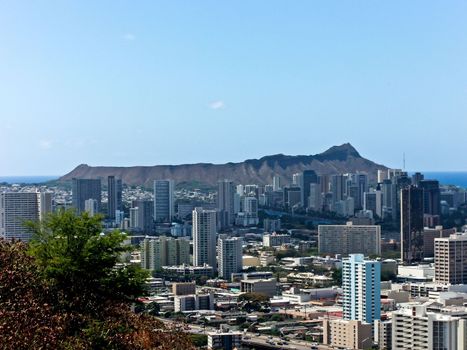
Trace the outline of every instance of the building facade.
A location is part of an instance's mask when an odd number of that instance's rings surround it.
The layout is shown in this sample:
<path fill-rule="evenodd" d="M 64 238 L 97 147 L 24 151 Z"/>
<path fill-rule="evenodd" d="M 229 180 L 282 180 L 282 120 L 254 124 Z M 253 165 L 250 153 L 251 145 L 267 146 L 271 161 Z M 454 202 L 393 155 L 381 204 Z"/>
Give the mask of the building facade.
<path fill-rule="evenodd" d="M 381 262 L 372 260 L 365 260 L 363 254 L 351 254 L 348 258 L 343 260 L 342 265 L 343 310 L 343 318 L 346 320 L 356 320 L 372 324 L 376 320 L 380 319 L 381 309 Z"/>

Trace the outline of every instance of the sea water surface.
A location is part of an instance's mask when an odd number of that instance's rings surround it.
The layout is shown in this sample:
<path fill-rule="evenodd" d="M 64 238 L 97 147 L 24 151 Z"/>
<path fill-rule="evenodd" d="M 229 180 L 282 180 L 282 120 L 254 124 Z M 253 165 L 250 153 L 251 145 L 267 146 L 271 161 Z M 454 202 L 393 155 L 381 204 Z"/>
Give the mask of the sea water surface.
<path fill-rule="evenodd" d="M 15 184 L 37 184 L 46 182 L 52 180 L 58 179 L 61 176 L 0 176 L 0 183 Z"/>

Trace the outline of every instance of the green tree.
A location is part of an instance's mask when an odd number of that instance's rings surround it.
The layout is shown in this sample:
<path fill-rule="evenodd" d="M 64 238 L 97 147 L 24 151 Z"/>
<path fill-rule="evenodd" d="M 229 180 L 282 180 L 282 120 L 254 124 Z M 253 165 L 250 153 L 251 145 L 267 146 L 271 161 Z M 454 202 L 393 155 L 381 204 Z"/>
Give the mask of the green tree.
<path fill-rule="evenodd" d="M 92 217 L 85 213 L 77 217 L 73 211 L 69 210 L 47 216 L 41 223 L 28 223 L 33 232 L 33 238 L 30 243 L 29 252 L 34 258 L 47 281 L 56 288 L 60 289 L 73 308 L 82 306 L 80 301 L 98 298 L 107 300 L 126 301 L 134 300 L 135 296 L 146 295 L 145 280 L 150 274 L 137 265 L 131 265 L 119 264 L 121 256 L 133 248 L 124 244 L 126 235 L 118 231 L 102 234 L 101 217 L 97 216 Z"/>
<path fill-rule="evenodd" d="M 29 247 L 25 243 L 0 241 L 0 349 L 35 349 L 112 350 L 183 349 L 193 349 L 191 342 L 180 326 L 168 327 L 147 313 L 135 314 L 130 308 L 137 295 L 145 292 L 144 284 L 147 274 L 136 266 L 119 265 L 119 256 L 129 249 L 122 244 L 126 237 L 117 231 L 103 236 L 99 218 L 91 218 L 85 214 L 77 217 L 73 212 L 61 211 L 50 216 L 40 224 L 29 224 L 35 232 L 34 238 Z"/>

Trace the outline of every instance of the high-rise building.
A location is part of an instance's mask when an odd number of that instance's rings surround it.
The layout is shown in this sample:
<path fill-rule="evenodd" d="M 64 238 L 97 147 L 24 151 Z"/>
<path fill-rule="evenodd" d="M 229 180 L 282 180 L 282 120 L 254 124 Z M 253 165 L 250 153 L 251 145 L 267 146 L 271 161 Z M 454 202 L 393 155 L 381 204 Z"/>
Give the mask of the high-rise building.
<path fill-rule="evenodd" d="M 302 179 L 301 181 L 302 175 L 302 173 L 294 173 L 292 176 L 292 187 L 300 187 L 301 185 Z"/>
<path fill-rule="evenodd" d="M 101 179 L 82 179 L 72 178 L 72 205 L 76 210 L 78 214 L 82 213 L 85 209 L 85 201 L 89 199 L 93 199 L 97 201 L 98 211 L 100 213 L 101 203 Z"/>
<path fill-rule="evenodd" d="M 278 176 L 274 176 L 273 179 L 273 191 L 280 191 L 282 187 L 281 186 L 281 178 Z"/>
<path fill-rule="evenodd" d="M 295 206 L 299 204 L 300 204 L 301 198 L 301 191 L 300 187 L 284 187 L 282 193 L 283 191 L 283 204 L 286 209 L 290 210 Z"/>
<path fill-rule="evenodd" d="M 15 239 L 25 241 L 29 241 L 32 235 L 32 231 L 25 226 L 25 222 L 29 221 L 36 222 L 40 220 L 39 196 L 40 194 L 36 192 L 4 192 L 0 194 L 0 237 L 8 240 Z"/>
<path fill-rule="evenodd" d="M 85 212 L 89 214 L 90 217 L 92 217 L 98 214 L 99 212 L 97 200 L 90 198 L 92 199 L 89 199 L 85 200 Z"/>
<path fill-rule="evenodd" d="M 467 233 L 461 234 L 453 234 L 446 238 L 435 238 L 435 282 L 446 284 L 467 284 Z"/>
<path fill-rule="evenodd" d="M 159 222 L 171 222 L 174 215 L 174 203 L 173 198 L 174 184 L 172 180 L 154 180 L 154 221 Z"/>
<path fill-rule="evenodd" d="M 357 320 L 368 323 L 373 324 L 375 320 L 380 319 L 381 308 L 380 304 L 381 276 L 381 263 L 373 260 L 365 260 L 363 254 L 351 254 L 348 258 L 343 260 L 342 265 L 343 308 L 343 318 L 346 320 Z"/>
<path fill-rule="evenodd" d="M 315 171 L 313 170 L 306 170 L 302 172 L 300 188 L 301 192 L 301 203 L 302 207 L 307 208 L 309 203 L 310 189 L 310 185 L 313 184 L 318 184 L 318 177 Z"/>
<path fill-rule="evenodd" d="M 400 211 L 401 223 L 401 258 L 404 263 L 409 264 L 416 262 L 421 262 L 424 258 L 423 254 L 424 250 L 423 235 L 424 228 L 423 221 L 424 214 L 423 197 L 423 190 L 414 186 L 409 186 L 401 189 Z"/>
<path fill-rule="evenodd" d="M 436 180 L 419 180 L 419 186 L 423 191 L 424 213 L 431 215 L 441 215 L 441 202 L 439 182 Z"/>
<path fill-rule="evenodd" d="M 335 205 L 336 203 L 345 199 L 346 178 L 344 175 L 340 174 L 338 175 L 332 175 L 331 177 L 331 181 L 332 203 L 332 210 L 335 211 Z"/>
<path fill-rule="evenodd" d="M 213 267 L 215 271 L 217 267 L 216 260 L 216 210 L 205 210 L 202 208 L 198 207 L 193 210 L 192 214 L 193 218 L 192 236 L 193 238 L 193 264 L 196 266 L 202 266 L 206 264 Z"/>
<path fill-rule="evenodd" d="M 217 206 L 219 213 L 219 225 L 221 229 L 231 226 L 235 221 L 235 210 L 234 199 L 235 187 L 233 182 L 229 180 L 222 180 L 218 182 Z"/>
<path fill-rule="evenodd" d="M 242 268 L 242 239 L 238 237 L 232 237 L 230 238 L 226 235 L 220 235 L 218 241 L 218 269 L 219 277 L 229 280 L 231 280 L 232 273 L 236 273 L 241 272 Z"/>
<path fill-rule="evenodd" d="M 353 225 L 351 221 L 344 225 L 318 225 L 318 245 L 320 254 L 325 253 L 347 255 L 361 253 L 367 255 L 381 255 L 381 229 L 379 225 Z"/>
<path fill-rule="evenodd" d="M 154 232 L 154 222 L 153 218 L 154 210 L 154 202 L 151 200 L 133 200 L 132 203 L 132 207 L 133 209 L 137 208 L 137 210 L 133 210 L 133 215 L 137 215 L 137 218 L 133 221 L 136 226 L 131 226 L 132 221 L 131 218 L 132 211 L 130 208 L 130 226 L 137 230 L 147 234 Z"/>
<path fill-rule="evenodd" d="M 108 200 L 107 215 L 109 219 L 115 219 L 117 210 L 122 211 L 123 210 L 122 197 L 123 188 L 121 179 L 116 179 L 115 176 L 108 176 L 107 181 L 108 179 Z"/>
<path fill-rule="evenodd" d="M 146 269 L 151 270 L 160 270 L 164 266 L 176 266 L 190 263 L 190 245 L 188 240 L 181 238 L 176 239 L 172 238 L 168 238 L 164 236 L 158 237 L 147 237 L 140 243 L 141 249 L 141 266 Z"/>
<path fill-rule="evenodd" d="M 397 350 L 410 350 L 414 349 L 421 350 L 462 350 L 466 348 L 467 330 L 467 321 L 465 318 L 465 311 L 460 314 L 446 310 L 437 310 L 429 303 L 419 305 L 408 305 L 397 310 L 392 313 L 392 349 Z"/>
<path fill-rule="evenodd" d="M 376 190 L 370 190 L 370 192 L 365 192 L 364 195 L 363 209 L 366 210 L 371 210 L 374 216 L 376 216 L 380 218 L 382 217 L 383 209 L 383 197 L 382 190 L 381 192 L 379 185 Z"/>
<path fill-rule="evenodd" d="M 51 192 L 41 192 L 39 196 L 39 202 L 40 220 L 43 220 L 47 214 L 53 212 L 54 208 L 52 207 L 54 206 L 53 201 L 53 193 Z"/>
<path fill-rule="evenodd" d="M 321 190 L 321 185 L 316 183 L 310 183 L 310 188 L 308 208 L 314 211 L 321 211 L 323 208 L 323 198 Z"/>

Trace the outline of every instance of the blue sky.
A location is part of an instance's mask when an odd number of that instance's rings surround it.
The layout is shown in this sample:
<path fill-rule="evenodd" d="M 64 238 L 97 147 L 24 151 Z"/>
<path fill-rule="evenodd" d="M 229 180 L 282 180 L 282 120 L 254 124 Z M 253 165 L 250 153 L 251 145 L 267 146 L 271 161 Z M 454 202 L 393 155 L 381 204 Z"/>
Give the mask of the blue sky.
<path fill-rule="evenodd" d="M 1 1 L 0 7 L 0 175 L 22 175 L 63 174 L 82 162 L 92 165 L 144 165 L 239 161 L 271 154 L 316 154 L 333 145 L 350 142 L 366 157 L 392 167 L 402 167 L 402 152 L 406 152 L 407 168 L 414 170 L 467 170 L 465 162 L 467 121 L 467 3 L 463 1 L 229 1 Z"/>

